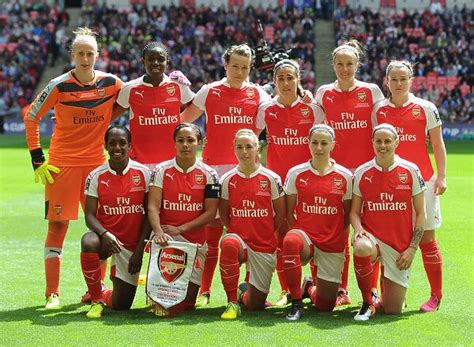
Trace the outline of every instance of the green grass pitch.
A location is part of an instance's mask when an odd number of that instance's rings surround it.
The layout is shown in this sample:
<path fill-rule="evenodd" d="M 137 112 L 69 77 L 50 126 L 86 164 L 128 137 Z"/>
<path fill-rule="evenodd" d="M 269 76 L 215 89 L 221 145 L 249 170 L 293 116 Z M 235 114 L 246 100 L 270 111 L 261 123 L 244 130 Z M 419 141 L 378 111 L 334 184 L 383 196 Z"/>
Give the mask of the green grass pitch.
<path fill-rule="evenodd" d="M 139 288 L 132 310 L 128 312 L 116 312 L 106 309 L 106 315 L 101 320 L 89 321 L 85 316 L 88 306 L 78 303 L 85 289 L 79 262 L 80 238 L 85 229 L 82 214 L 78 221 L 71 222 L 65 245 L 61 282 L 62 292 L 61 299 L 62 309 L 54 312 L 44 310 L 43 243 L 47 224 L 43 218 L 43 186 L 34 183 L 30 160 L 22 138 L 2 135 L 0 141 L 0 243 L 3 250 L 0 275 L 0 345 L 131 345 L 308 345 L 318 343 L 325 345 L 397 345 L 401 346 L 422 345 L 472 345 L 474 338 L 473 328 L 474 256 L 474 200 L 474 167 L 473 142 L 448 142 L 448 190 L 442 198 L 443 226 L 437 234 L 443 255 L 444 269 L 444 296 L 440 310 L 435 313 L 422 314 L 418 310 L 419 306 L 430 294 L 419 251 L 415 260 L 407 297 L 408 307 L 400 317 L 378 315 L 365 324 L 352 320 L 361 299 L 351 266 L 349 282 L 353 305 L 337 309 L 331 314 L 320 314 L 308 306 L 302 319 L 295 323 L 286 322 L 284 308 L 271 308 L 259 313 L 245 312 L 239 320 L 232 322 L 219 321 L 226 302 L 218 271 L 215 276 L 210 306 L 172 319 L 158 319 L 145 309 L 144 287 Z M 274 301 L 280 292 L 275 276 L 269 298 Z"/>

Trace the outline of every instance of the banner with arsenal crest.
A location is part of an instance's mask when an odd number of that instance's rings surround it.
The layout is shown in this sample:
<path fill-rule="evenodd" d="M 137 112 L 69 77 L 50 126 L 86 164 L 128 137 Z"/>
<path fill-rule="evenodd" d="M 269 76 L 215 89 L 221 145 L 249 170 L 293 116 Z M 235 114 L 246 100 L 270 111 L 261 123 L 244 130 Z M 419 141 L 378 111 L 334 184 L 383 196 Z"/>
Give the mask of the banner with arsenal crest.
<path fill-rule="evenodd" d="M 148 268 L 147 279 L 146 292 L 149 299 L 167 309 L 178 304 L 184 300 L 186 296 L 188 285 L 194 266 L 196 260 L 197 250 L 197 245 L 190 243 L 174 241 L 169 241 L 167 247 L 162 247 L 154 242 L 151 242 L 150 253 L 150 259 Z"/>

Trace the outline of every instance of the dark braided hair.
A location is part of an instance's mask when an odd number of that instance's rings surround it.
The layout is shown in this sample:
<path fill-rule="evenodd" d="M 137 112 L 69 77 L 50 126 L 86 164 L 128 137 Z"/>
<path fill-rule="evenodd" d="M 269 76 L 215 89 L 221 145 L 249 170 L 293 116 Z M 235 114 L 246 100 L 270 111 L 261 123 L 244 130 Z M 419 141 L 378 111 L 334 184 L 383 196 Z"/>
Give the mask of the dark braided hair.
<path fill-rule="evenodd" d="M 148 42 L 143 49 L 142 53 L 142 57 L 144 58 L 147 52 L 155 48 L 158 48 L 164 51 L 167 59 L 168 57 L 168 50 L 162 43 L 158 42 Z"/>

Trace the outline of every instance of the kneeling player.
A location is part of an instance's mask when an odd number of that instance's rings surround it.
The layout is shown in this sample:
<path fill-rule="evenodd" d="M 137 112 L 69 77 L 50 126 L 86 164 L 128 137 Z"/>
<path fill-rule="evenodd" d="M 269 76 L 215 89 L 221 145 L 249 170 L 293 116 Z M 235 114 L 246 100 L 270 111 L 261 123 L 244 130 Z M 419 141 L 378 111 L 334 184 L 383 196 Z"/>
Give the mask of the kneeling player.
<path fill-rule="evenodd" d="M 285 236 L 283 243 L 283 267 L 290 292 L 292 303 L 287 316 L 287 320 L 294 321 L 299 320 L 303 311 L 302 300 L 303 294 L 310 297 L 317 310 L 325 312 L 332 311 L 335 306 L 345 258 L 345 247 L 347 236 L 346 230 L 349 224 L 349 214 L 352 191 L 352 175 L 350 171 L 337 164 L 329 157 L 334 145 L 334 131 L 330 126 L 320 124 L 312 127 L 309 134 L 309 147 L 312 157 L 310 161 L 294 167 L 289 171 L 285 186 L 287 206 L 287 219 L 291 229 Z M 317 282 L 315 287 L 311 280 L 306 282 L 303 289 L 305 294 L 300 287 L 302 271 L 302 265 L 308 263 L 312 258 L 317 266 Z"/>
<path fill-rule="evenodd" d="M 105 304 L 115 310 L 126 310 L 131 307 L 135 294 L 145 245 L 144 240 L 150 233 L 150 228 L 145 217 L 145 210 L 149 180 L 149 172 L 146 167 L 130 159 L 128 155 L 131 143 L 131 135 L 127 128 L 120 126 L 111 126 L 105 134 L 105 147 L 109 154 L 110 160 L 90 173 L 87 179 L 85 192 L 86 198 L 85 218 L 89 231 L 84 234 L 81 241 L 81 262 L 82 270 L 91 298 L 91 307 L 87 314 L 87 318 L 100 318 L 103 314 Z M 113 290 L 102 291 L 101 278 L 101 260 L 106 259 L 112 255 L 111 277 L 113 282 Z"/>
<path fill-rule="evenodd" d="M 220 243 L 220 270 L 222 282 L 228 299 L 228 305 L 221 318 L 226 320 L 235 319 L 240 315 L 240 307 L 238 301 L 250 310 L 260 310 L 264 309 L 276 263 L 276 252 L 277 241 L 275 233 L 279 228 L 284 218 L 285 208 L 284 194 L 279 177 L 273 172 L 262 167 L 258 162 L 258 138 L 252 130 L 242 129 L 237 132 L 234 142 L 234 150 L 239 163 L 237 167 L 225 174 L 221 177 L 222 193 L 219 208 L 220 216 L 228 231 Z M 239 286 L 241 293 L 239 299 L 237 291 L 241 263 L 246 263 L 247 269 L 247 281 Z"/>
<path fill-rule="evenodd" d="M 396 129 L 390 124 L 380 124 L 373 129 L 372 141 L 376 156 L 373 160 L 359 167 L 355 173 L 353 195 L 350 219 L 355 232 L 353 237 L 354 267 L 358 284 L 362 294 L 363 304 L 354 320 L 365 321 L 375 314 L 376 308 L 371 294 L 373 265 L 378 259 L 382 263 L 382 303 L 384 314 L 399 314 L 402 310 L 407 288 L 411 265 L 424 231 L 425 213 L 424 196 L 425 184 L 417 166 L 394 155 L 399 142 Z"/>
<path fill-rule="evenodd" d="M 205 230 L 205 225 L 215 219 L 219 200 L 220 188 L 216 171 L 209 166 L 197 160 L 197 150 L 202 142 L 200 129 L 192 123 L 182 123 L 176 127 L 173 135 L 176 152 L 176 158 L 157 165 L 154 170 L 150 186 L 149 209 L 149 220 L 155 234 L 154 240 L 161 245 L 166 245 L 167 241 L 173 240 L 198 244 L 198 257 L 188 285 L 187 295 L 183 302 L 165 310 L 154 304 L 153 309 L 158 316 L 175 316 L 183 311 L 193 309 L 200 286 L 207 248 Z"/>

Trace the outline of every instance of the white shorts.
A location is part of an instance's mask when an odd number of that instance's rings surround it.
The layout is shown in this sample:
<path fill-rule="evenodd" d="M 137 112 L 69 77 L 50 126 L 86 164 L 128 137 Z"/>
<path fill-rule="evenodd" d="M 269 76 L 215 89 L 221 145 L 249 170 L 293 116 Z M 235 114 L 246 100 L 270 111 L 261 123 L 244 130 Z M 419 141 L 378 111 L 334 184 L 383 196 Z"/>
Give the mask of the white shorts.
<path fill-rule="evenodd" d="M 384 277 L 385 277 L 403 287 L 408 288 L 409 278 L 411 270 L 411 266 L 408 270 L 399 270 L 396 264 L 396 262 L 400 256 L 400 253 L 385 243 L 381 241 L 371 234 L 370 234 L 369 239 L 379 251 L 378 259 L 384 267 Z"/>
<path fill-rule="evenodd" d="M 429 181 L 425 182 L 427 188 L 424 192 L 426 211 L 426 221 L 424 227 L 425 230 L 434 230 L 441 227 L 442 222 L 442 218 L 440 210 L 440 201 L 439 196 L 434 194 L 434 185 L 436 178 L 434 175 Z"/>
<path fill-rule="evenodd" d="M 133 275 L 128 272 L 129 260 L 133 253 L 133 252 L 127 249 L 123 248 L 119 253 L 113 253 L 111 257 L 112 263 L 111 262 L 110 278 L 118 278 L 125 282 L 130 284 L 134 286 L 138 286 L 138 280 L 140 273 L 133 274 Z"/>
<path fill-rule="evenodd" d="M 202 245 L 198 244 L 196 245 L 198 246 L 197 253 L 194 268 L 193 270 L 189 281 L 199 286 L 201 285 L 202 272 L 203 272 L 206 254 L 207 252 L 207 244 Z M 173 236 L 174 241 L 187 242 L 189 243 L 189 241 L 184 238 L 184 237 L 180 235 Z"/>
<path fill-rule="evenodd" d="M 249 283 L 255 287 L 255 288 L 264 293 L 269 293 L 272 278 L 276 265 L 276 253 L 266 253 L 253 251 L 242 239 L 238 234 L 228 233 L 221 240 L 221 241 L 228 237 L 236 238 L 240 243 L 246 254 L 246 269 L 249 274 Z"/>
<path fill-rule="evenodd" d="M 314 263 L 317 267 L 317 277 L 323 280 L 330 282 L 336 283 L 340 283 L 342 273 L 345 259 L 345 252 L 327 252 L 320 250 L 317 246 L 313 244 L 309 237 L 303 230 L 299 229 L 293 229 L 293 231 L 301 235 L 306 243 L 310 248 L 312 250 Z"/>

